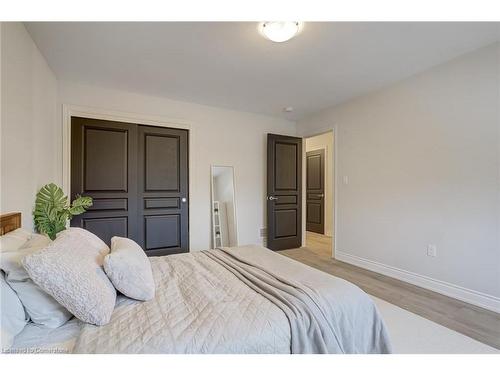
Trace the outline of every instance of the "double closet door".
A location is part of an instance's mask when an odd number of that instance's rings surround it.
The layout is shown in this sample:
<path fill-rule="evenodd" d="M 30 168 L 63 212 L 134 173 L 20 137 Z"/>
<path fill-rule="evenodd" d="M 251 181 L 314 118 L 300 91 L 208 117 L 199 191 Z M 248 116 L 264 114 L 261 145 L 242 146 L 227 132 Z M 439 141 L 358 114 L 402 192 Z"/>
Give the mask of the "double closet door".
<path fill-rule="evenodd" d="M 71 226 L 83 227 L 95 234 L 109 245 L 111 237 L 118 236 L 131 238 L 143 248 L 148 256 L 164 255 L 189 251 L 188 204 L 188 130 L 156 127 L 125 123 L 73 117 L 71 123 L 71 200 L 77 195 L 84 195 L 93 197 L 93 205 L 87 212 L 72 219 Z"/>

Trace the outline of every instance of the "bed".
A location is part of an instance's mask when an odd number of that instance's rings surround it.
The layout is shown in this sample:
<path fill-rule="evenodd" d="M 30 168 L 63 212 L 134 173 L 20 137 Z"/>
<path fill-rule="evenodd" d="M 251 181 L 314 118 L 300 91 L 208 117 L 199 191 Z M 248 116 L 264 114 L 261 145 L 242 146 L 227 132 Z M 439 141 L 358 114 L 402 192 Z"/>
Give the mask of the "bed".
<path fill-rule="evenodd" d="M 156 289 L 155 298 L 142 302 L 119 295 L 109 323 L 101 326 L 84 323 L 75 318 L 57 329 L 45 329 L 29 323 L 16 337 L 10 352 L 47 353 L 271 353 L 278 354 L 301 353 L 391 353 L 391 344 L 385 325 L 372 299 L 355 285 L 312 268 L 259 246 L 240 246 L 150 258 Z"/>

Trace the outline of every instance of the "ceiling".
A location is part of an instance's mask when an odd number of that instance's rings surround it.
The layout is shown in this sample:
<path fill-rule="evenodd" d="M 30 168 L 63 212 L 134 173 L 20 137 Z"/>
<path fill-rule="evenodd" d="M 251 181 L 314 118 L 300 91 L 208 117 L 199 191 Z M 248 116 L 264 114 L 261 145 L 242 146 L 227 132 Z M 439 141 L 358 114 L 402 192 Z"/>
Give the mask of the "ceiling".
<path fill-rule="evenodd" d="M 282 117 L 297 120 L 317 111 L 390 84 L 475 49 L 499 40 L 499 23 L 306 23 L 302 31 L 296 38 L 284 43 L 274 43 L 263 38 L 257 31 L 257 23 L 239 22 L 230 23 L 218 22 L 104 23 L 26 23 L 27 29 L 59 79 L 167 97 L 174 99 Z M 283 108 L 289 106 L 294 108 L 293 113 L 284 113 Z"/>

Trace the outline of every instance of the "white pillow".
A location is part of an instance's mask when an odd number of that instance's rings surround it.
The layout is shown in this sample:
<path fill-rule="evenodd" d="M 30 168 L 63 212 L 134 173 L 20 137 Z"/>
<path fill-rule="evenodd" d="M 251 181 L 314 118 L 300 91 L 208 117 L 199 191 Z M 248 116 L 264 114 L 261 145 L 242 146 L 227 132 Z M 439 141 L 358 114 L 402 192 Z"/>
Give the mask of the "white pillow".
<path fill-rule="evenodd" d="M 88 231 L 78 228 L 71 228 L 60 233 L 52 243 L 42 250 L 26 256 L 23 260 L 23 264 L 30 277 L 44 290 L 63 306 L 81 320 L 88 323 L 99 325 L 108 324 L 113 311 L 116 299 L 116 291 L 104 272 L 102 266 L 104 256 L 109 253 L 109 249 L 105 243 Z"/>
<path fill-rule="evenodd" d="M 18 249 L 26 243 L 30 238 L 32 234 L 24 229 L 19 228 L 6 234 L 0 237 L 0 252 L 14 251 Z"/>
<path fill-rule="evenodd" d="M 48 236 L 40 234 L 34 233 L 32 233 L 29 238 L 27 242 L 22 245 L 19 249 L 33 248 L 38 247 L 36 248 L 41 248 L 46 246 L 52 242 L 52 241 Z"/>
<path fill-rule="evenodd" d="M 14 291 L 10 287 L 4 279 L 3 272 L 1 278 L 1 294 L 0 313 L 1 339 L 0 346 L 3 351 L 11 347 L 15 336 L 23 330 L 27 322 L 25 312 L 20 300 Z"/>
<path fill-rule="evenodd" d="M 100 255 L 105 256 L 110 252 L 110 248 L 98 237 L 94 234 L 89 231 L 79 227 L 70 227 L 63 231 L 59 232 L 56 236 L 57 237 L 74 234 L 79 234 L 85 238 L 95 249 L 99 251 Z"/>
<path fill-rule="evenodd" d="M 29 241 L 17 251 L 5 252 L 0 255 L 0 268 L 6 273 L 6 280 L 9 285 L 17 294 L 32 322 L 48 327 L 53 328 L 60 327 L 70 319 L 72 315 L 52 297 L 44 291 L 32 281 L 22 264 L 22 259 L 26 256 L 34 253 L 49 245 L 52 241 L 47 237 L 35 233 Z"/>
<path fill-rule="evenodd" d="M 141 247 L 131 239 L 114 236 L 111 240 L 111 253 L 104 258 L 104 268 L 106 273 L 118 291 L 131 298 L 144 301 L 152 299 L 155 294 L 155 286 L 150 261 Z"/>

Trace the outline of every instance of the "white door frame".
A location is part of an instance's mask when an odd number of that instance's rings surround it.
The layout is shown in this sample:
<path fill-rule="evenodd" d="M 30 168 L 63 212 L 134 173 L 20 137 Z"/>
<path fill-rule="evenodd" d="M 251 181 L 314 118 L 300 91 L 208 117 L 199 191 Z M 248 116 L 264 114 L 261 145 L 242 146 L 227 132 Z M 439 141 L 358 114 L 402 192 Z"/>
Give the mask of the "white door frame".
<path fill-rule="evenodd" d="M 333 135 L 333 152 L 325 156 L 332 158 L 331 163 L 333 170 L 331 183 L 334 196 L 333 199 L 333 205 L 332 226 L 331 231 L 333 239 L 332 244 L 332 258 L 335 258 L 335 253 L 337 238 L 336 234 L 337 232 L 337 213 L 338 207 L 337 188 L 336 184 L 337 180 L 337 164 L 338 160 L 337 153 L 337 136 L 336 127 L 332 126 L 331 128 L 327 128 L 321 131 L 302 134 L 303 143 L 302 141 L 303 147 L 302 157 L 303 161 L 302 176 L 302 192 L 303 190 L 302 199 L 302 246 L 306 246 L 306 138 L 310 138 L 316 136 L 331 132 Z"/>
<path fill-rule="evenodd" d="M 63 138 L 62 145 L 62 179 L 63 191 L 69 196 L 71 193 L 71 117 L 78 117 L 138 124 L 151 126 L 164 127 L 188 130 L 188 159 L 189 171 L 188 175 L 189 181 L 188 204 L 191 204 L 191 195 L 193 188 L 194 170 L 195 166 L 193 161 L 195 150 L 194 144 L 195 136 L 193 128 L 193 122 L 189 123 L 183 120 L 165 118 L 160 116 L 156 116 L 132 113 L 66 104 L 62 104 L 62 134 Z M 193 240 L 191 231 L 189 231 L 189 251 Z M 189 228 L 192 228 L 192 215 L 189 213 Z"/>

